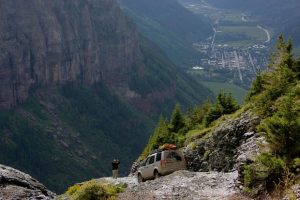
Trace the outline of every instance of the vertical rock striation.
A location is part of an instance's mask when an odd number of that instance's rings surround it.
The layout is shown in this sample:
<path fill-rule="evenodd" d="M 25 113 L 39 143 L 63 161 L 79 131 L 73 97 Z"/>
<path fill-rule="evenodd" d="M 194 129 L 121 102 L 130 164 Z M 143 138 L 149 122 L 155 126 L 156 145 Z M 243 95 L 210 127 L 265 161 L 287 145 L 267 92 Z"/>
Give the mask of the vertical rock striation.
<path fill-rule="evenodd" d="M 104 176 L 110 173 L 110 162 L 113 157 L 123 158 L 120 170 L 124 174 L 126 169 L 142 150 L 155 120 L 159 114 L 170 113 L 177 101 L 184 106 L 203 101 L 210 92 L 181 71 L 151 42 L 139 35 L 120 10 L 115 0 L 0 0 L 0 162 L 23 169 L 37 178 L 53 190 L 63 192 L 68 185 L 94 177 Z M 14 107 L 10 112 L 5 110 Z"/>
<path fill-rule="evenodd" d="M 138 59 L 140 54 L 139 52 L 138 35 L 132 26 L 123 15 L 119 9 L 115 0 L 35 0 L 9 0 L 11 1 L 0 0 L 0 109 L 9 108 L 25 100 L 28 96 L 30 89 L 37 87 L 57 85 L 74 81 L 86 84 L 92 84 L 101 80 L 108 85 L 112 87 L 126 84 L 131 68 Z"/>

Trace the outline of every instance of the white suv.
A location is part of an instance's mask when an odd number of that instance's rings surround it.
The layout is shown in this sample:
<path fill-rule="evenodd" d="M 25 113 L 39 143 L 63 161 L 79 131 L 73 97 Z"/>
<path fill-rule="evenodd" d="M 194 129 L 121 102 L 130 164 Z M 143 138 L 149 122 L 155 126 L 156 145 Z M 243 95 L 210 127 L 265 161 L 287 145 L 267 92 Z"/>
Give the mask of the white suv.
<path fill-rule="evenodd" d="M 169 174 L 175 171 L 180 170 L 185 170 L 186 168 L 186 161 L 184 157 L 182 152 L 179 150 L 166 150 L 159 152 L 149 155 L 144 163 L 138 170 L 137 177 L 138 175 L 138 182 L 142 182 L 145 180 L 149 179 L 158 178 L 159 176 Z"/>

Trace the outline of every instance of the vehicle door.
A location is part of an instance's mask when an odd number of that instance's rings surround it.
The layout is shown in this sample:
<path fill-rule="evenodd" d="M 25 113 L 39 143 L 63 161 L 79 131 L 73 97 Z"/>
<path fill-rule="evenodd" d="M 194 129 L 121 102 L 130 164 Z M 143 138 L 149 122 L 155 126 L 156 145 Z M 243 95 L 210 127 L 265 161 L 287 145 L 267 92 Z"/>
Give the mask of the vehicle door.
<path fill-rule="evenodd" d="M 153 156 L 148 157 L 146 161 L 146 163 L 144 167 L 144 171 L 143 176 L 145 178 L 151 178 L 153 176 L 154 168 L 155 155 L 151 155 Z"/>

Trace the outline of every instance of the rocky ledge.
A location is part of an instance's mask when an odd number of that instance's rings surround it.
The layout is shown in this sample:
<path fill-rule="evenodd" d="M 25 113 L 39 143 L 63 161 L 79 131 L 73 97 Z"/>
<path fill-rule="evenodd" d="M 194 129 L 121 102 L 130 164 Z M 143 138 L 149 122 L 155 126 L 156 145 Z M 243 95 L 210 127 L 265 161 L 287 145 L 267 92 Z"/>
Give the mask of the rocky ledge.
<path fill-rule="evenodd" d="M 260 150 L 258 143 L 263 143 L 265 139 L 256 132 L 255 128 L 259 123 L 259 118 L 251 112 L 247 112 L 235 119 L 227 119 L 217 127 L 206 137 L 196 139 L 190 144 L 194 145 L 188 145 L 184 152 L 188 162 L 188 166 L 189 170 L 206 172 L 211 171 L 228 172 L 238 170 L 244 164 L 252 161 L 255 156 L 259 154 Z"/>
<path fill-rule="evenodd" d="M 55 194 L 50 191 L 42 184 L 37 181 L 27 174 L 24 173 L 13 168 L 2 165 L 0 165 L 0 200 L 14 200 L 18 199 L 27 200 L 51 200 L 55 198 Z"/>

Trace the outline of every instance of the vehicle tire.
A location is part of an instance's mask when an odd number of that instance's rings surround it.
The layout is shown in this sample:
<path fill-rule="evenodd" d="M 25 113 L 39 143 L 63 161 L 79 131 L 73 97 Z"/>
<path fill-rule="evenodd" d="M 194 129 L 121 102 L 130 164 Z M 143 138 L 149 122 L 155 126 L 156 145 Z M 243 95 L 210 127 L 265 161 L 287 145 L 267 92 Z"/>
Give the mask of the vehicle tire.
<path fill-rule="evenodd" d="M 156 169 L 154 172 L 154 179 L 156 179 L 160 177 L 160 175 L 158 171 Z"/>
<path fill-rule="evenodd" d="M 137 179 L 138 179 L 138 183 L 144 182 L 144 180 L 141 174 L 139 172 Z"/>

